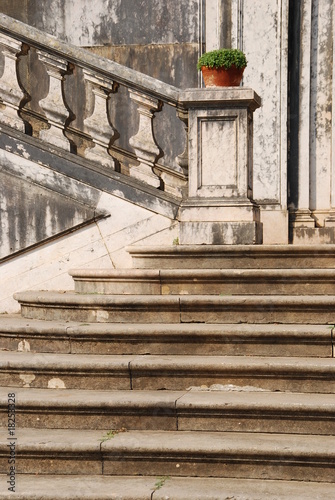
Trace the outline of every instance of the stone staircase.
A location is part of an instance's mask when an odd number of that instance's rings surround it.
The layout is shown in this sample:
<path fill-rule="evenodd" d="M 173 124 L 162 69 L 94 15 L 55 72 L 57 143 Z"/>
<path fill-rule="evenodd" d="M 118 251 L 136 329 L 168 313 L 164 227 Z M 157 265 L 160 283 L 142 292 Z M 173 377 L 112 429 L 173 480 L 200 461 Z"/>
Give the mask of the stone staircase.
<path fill-rule="evenodd" d="M 3 316 L 0 320 L 1 356 L 1 499 L 56 500 L 63 499 L 182 500 L 335 499 L 335 364 L 333 346 L 333 328 L 335 320 L 335 247 L 327 246 L 218 246 L 130 247 L 134 269 L 120 270 L 73 270 L 74 292 L 20 292 L 15 295 L 21 305 L 22 316 Z M 15 447 L 15 494 L 9 490 L 10 442 Z M 10 435 L 8 410 L 15 399 L 15 434 Z"/>

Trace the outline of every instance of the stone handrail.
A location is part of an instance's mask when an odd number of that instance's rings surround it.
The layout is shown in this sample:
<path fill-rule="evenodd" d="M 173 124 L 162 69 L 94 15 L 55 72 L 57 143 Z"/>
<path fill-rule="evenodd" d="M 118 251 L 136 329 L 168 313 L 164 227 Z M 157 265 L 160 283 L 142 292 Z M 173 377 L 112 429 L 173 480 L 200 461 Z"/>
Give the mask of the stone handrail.
<path fill-rule="evenodd" d="M 0 122 L 62 149 L 99 163 L 105 167 L 134 177 L 150 185 L 180 197 L 187 186 L 187 144 L 184 152 L 179 155 L 172 166 L 157 162 L 165 154 L 155 140 L 153 119 L 165 104 L 176 109 L 177 115 L 182 121 L 187 134 L 188 112 L 180 100 L 180 89 L 109 60 L 93 54 L 87 50 L 64 43 L 54 37 L 0 13 L 0 43 L 3 59 L 3 72 L 0 78 Z M 128 147 L 115 143 L 121 136 L 114 123 L 114 117 L 123 112 L 126 98 L 132 109 L 136 106 L 138 117 L 138 131 L 129 138 Z M 122 95 L 121 88 L 126 90 Z"/>

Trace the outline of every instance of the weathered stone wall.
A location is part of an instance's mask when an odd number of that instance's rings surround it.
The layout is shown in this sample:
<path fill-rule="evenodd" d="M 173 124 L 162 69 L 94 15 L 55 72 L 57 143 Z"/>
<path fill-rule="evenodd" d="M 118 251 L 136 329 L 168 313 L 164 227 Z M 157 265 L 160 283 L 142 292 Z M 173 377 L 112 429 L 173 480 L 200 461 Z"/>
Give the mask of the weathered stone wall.
<path fill-rule="evenodd" d="M 46 0 L 40 3 L 33 0 L 0 0 L 0 11 L 72 44 L 96 50 L 100 55 L 112 58 L 124 64 L 174 85 L 192 87 L 197 86 L 198 78 L 196 63 L 200 47 L 199 42 L 200 0 L 188 0 L 181 2 L 177 0 L 149 0 L 145 2 L 138 0 L 60 0 Z"/>
<path fill-rule="evenodd" d="M 0 249 L 0 272 L 1 277 L 0 300 L 0 313 L 11 313 L 20 311 L 18 304 L 12 297 L 16 291 L 30 289 L 52 289 L 73 290 L 73 281 L 67 272 L 72 268 L 112 268 L 131 267 L 131 259 L 125 248 L 132 244 L 162 244 L 171 245 L 178 236 L 178 225 L 174 219 L 177 209 L 149 192 L 143 192 L 126 185 L 118 185 L 117 179 L 109 179 L 95 174 L 78 163 L 73 165 L 70 154 L 59 160 L 45 150 L 34 157 L 35 146 L 14 138 L 8 138 L 7 148 L 1 149 L 1 143 L 5 140 L 2 132 L 0 144 L 0 174 L 1 178 L 0 197 L 0 226 L 2 235 Z"/>

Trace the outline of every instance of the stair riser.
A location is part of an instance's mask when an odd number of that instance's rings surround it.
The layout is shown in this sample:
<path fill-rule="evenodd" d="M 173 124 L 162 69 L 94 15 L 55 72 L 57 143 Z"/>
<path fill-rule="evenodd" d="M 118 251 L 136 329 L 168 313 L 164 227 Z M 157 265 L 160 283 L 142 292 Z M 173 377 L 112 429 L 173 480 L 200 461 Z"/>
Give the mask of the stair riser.
<path fill-rule="evenodd" d="M 25 318 L 32 319 L 79 321 L 91 323 L 181 323 L 228 323 L 232 324 L 243 323 L 256 323 L 261 324 L 272 323 L 305 324 L 335 324 L 335 311 L 330 307 L 311 307 L 303 304 L 295 307 L 287 305 L 284 307 L 275 303 L 262 307 L 243 305 L 235 306 L 210 304 L 210 303 L 192 305 L 191 303 L 183 303 L 180 308 L 178 302 L 169 310 L 165 307 L 161 309 L 160 304 L 154 304 L 151 311 L 149 306 L 145 309 L 136 307 L 136 303 L 132 308 L 125 309 L 118 307 L 93 308 L 63 307 L 48 307 L 42 308 L 22 305 L 22 313 Z"/>
<path fill-rule="evenodd" d="M 179 415 L 178 420 L 178 427 L 179 431 L 200 431 L 235 432 L 254 432 L 287 433 L 289 428 L 290 433 L 295 434 L 300 434 L 335 435 L 335 417 L 326 418 L 309 415 L 301 415 L 289 416 L 284 413 L 278 416 L 268 415 L 264 411 L 258 415 L 249 416 L 240 412 L 236 411 L 235 415 L 225 415 L 224 411 L 220 415 L 214 416 L 210 413 L 207 415 L 197 415 L 195 411 L 193 415 Z"/>
<path fill-rule="evenodd" d="M 198 387 L 205 386 L 209 387 L 214 384 L 227 385 L 231 384 L 242 387 L 251 386 L 256 389 L 263 389 L 273 391 L 285 391 L 305 393 L 335 393 L 335 387 L 334 374 L 330 372 L 328 377 L 323 377 L 320 379 L 312 379 L 307 375 L 299 379 L 295 379 L 288 374 L 273 374 L 265 373 L 261 376 L 256 373 L 245 374 L 243 378 L 239 372 L 235 374 L 229 373 L 224 374 L 210 373 L 199 373 L 179 372 L 172 374 L 167 374 L 162 371 L 149 373 L 151 374 L 132 372 L 132 388 L 135 390 L 184 390 L 194 386 Z"/>
<path fill-rule="evenodd" d="M 111 412 L 107 409 L 103 411 L 80 412 L 75 409 L 71 412 L 66 413 L 60 412 L 54 412 L 52 413 L 47 410 L 42 411 L 37 409 L 34 411 L 21 413 L 18 409 L 16 412 L 16 423 L 18 428 L 51 429 L 73 429 L 102 430 L 102 434 L 105 429 L 116 429 L 125 428 L 129 430 L 156 430 L 173 431 L 177 430 L 177 418 L 173 410 L 161 409 L 156 408 L 143 414 L 139 411 L 130 415 L 121 411 L 117 414 Z"/>
<path fill-rule="evenodd" d="M 17 454 L 19 454 L 19 458 L 16 462 L 16 474 L 60 474 L 70 475 L 74 474 L 87 475 L 102 475 L 102 459 L 99 453 L 85 453 L 85 451 L 81 451 L 71 454 L 61 455 L 51 452 L 40 450 L 38 453 L 35 449 L 24 453 L 17 448 Z M 2 455 L 0 458 L 0 474 L 4 474 L 8 473 L 8 458 Z"/>
<path fill-rule="evenodd" d="M 189 335 L 184 338 L 182 334 L 168 337 L 168 334 L 156 338 L 152 335 L 148 336 L 139 335 L 111 337 L 106 336 L 102 337 L 87 336 L 86 340 L 78 340 L 74 337 L 69 340 L 63 341 L 50 339 L 48 336 L 38 339 L 34 336 L 14 337 L 0 335 L 0 341 L 2 348 L 11 351 L 26 351 L 46 353 L 85 354 L 113 354 L 120 355 L 124 354 L 181 355 L 210 355 L 214 353 L 218 355 L 247 355 L 270 356 L 319 357 L 332 357 L 332 351 L 331 340 L 329 335 L 305 342 L 303 339 L 295 337 L 283 339 L 283 336 L 270 336 L 265 334 L 263 338 L 257 337 L 253 339 L 251 335 L 241 335 L 240 338 L 226 336 L 210 338 L 209 336 Z"/>
<path fill-rule="evenodd" d="M 39 338 L 38 334 L 28 334 L 23 336 L 15 335 L 5 335 L 0 332 L 0 343 L 3 348 L 10 351 L 29 352 L 29 351 L 36 352 L 62 353 L 64 354 L 71 353 L 71 344 L 68 338 L 64 339 L 53 338 L 47 335 Z"/>
<path fill-rule="evenodd" d="M 111 308 L 101 308 L 67 307 L 58 307 L 54 308 L 52 305 L 44 308 L 21 305 L 21 311 L 23 316 L 30 319 L 51 320 L 78 321 L 89 323 L 162 323 L 180 323 L 180 317 L 179 304 L 176 302 L 175 306 L 170 309 L 157 307 L 156 310 L 152 310 L 148 307 L 144 309 L 135 307 L 128 308 L 116 307 L 115 309 Z"/>
<path fill-rule="evenodd" d="M 311 269 L 315 268 L 324 269 L 335 269 L 334 254 L 334 249 L 324 245 L 317 248 L 301 248 L 290 246 L 274 248 L 275 247 L 257 246 L 242 247 L 226 246 L 216 247 L 212 246 L 204 247 L 175 247 L 166 250 L 162 247 L 153 248 L 137 247 L 129 247 L 128 251 L 132 258 L 133 268 L 140 269 L 297 269 Z"/>
<path fill-rule="evenodd" d="M 180 453 L 176 455 L 165 457 L 161 454 L 156 454 L 149 456 L 140 452 L 135 456 L 129 455 L 127 450 L 111 453 L 79 453 L 57 454 L 46 451 L 42 454 L 27 450 L 20 452 L 20 459 L 17 463 L 17 473 L 52 474 L 77 474 L 132 475 L 210 477 L 221 477 L 304 480 L 308 477 L 309 481 L 330 482 L 335 482 L 335 463 L 326 458 L 319 463 L 307 458 L 302 464 L 299 457 L 287 457 L 281 460 L 274 456 L 268 457 L 256 456 L 235 456 L 231 454 L 217 457 L 203 456 L 196 458 L 189 455 Z M 5 474 L 8 468 L 7 457 L 1 457 L 0 462 L 0 473 Z"/>
<path fill-rule="evenodd" d="M 263 389 L 277 391 L 286 391 L 306 393 L 335 393 L 334 375 L 332 371 L 314 374 L 312 379 L 309 373 L 303 374 L 297 379 L 294 370 L 291 375 L 288 370 L 281 373 L 275 372 L 264 372 L 260 374 L 257 370 L 248 372 L 242 377 L 239 371 L 235 373 L 222 371 L 216 372 L 184 371 L 176 369 L 166 372 L 163 368 L 150 371 L 144 370 L 139 372 L 137 368 L 132 372 L 120 374 L 111 372 L 94 376 L 90 373 L 86 374 L 82 372 L 70 374 L 58 371 L 43 373 L 36 370 L 28 374 L 23 371 L 19 374 L 9 370 L 0 374 L 0 384 L 4 386 L 13 387 L 85 389 L 96 390 L 127 390 L 131 389 L 136 390 L 186 390 L 192 386 L 205 386 L 209 387 L 214 384 L 226 385 L 231 384 L 242 387 L 252 386 L 256 389 Z"/>
<path fill-rule="evenodd" d="M 150 258 L 132 257 L 133 268 L 140 269 L 310 269 L 314 268 L 323 269 L 335 269 L 334 259 L 334 255 L 322 258 L 286 258 L 279 255 L 278 256 L 266 258 L 258 257 L 251 258 L 247 256 L 243 257 L 218 257 L 208 258 L 210 257 L 186 258 L 184 256 L 173 258 L 169 256 L 155 257 Z"/>
<path fill-rule="evenodd" d="M 196 431 L 241 432 L 260 432 L 287 433 L 288 427 L 293 434 L 304 434 L 335 435 L 335 419 L 334 415 L 305 414 L 298 413 L 291 415 L 285 413 L 273 415 L 264 411 L 255 414 L 243 413 L 238 410 L 227 413 L 223 410 L 219 412 L 208 411 L 199 412 L 195 409 L 191 409 L 190 412 L 176 412 L 172 409 L 163 408 L 159 409 L 155 408 L 143 413 L 138 411 L 136 415 L 123 412 L 116 414 L 106 409 L 102 411 L 80 411 L 76 408 L 71 412 L 52 412 L 36 408 L 35 410 L 16 411 L 16 423 L 18 428 L 53 429 L 116 429 L 125 428 L 129 430 Z M 0 417 L 5 422 L 6 416 L 4 412 Z"/>
<path fill-rule="evenodd" d="M 254 281 L 250 280 L 226 280 L 215 282 L 206 282 L 202 283 L 200 280 L 185 282 L 165 282 L 153 284 L 151 283 L 139 283 L 135 285 L 132 281 L 128 283 L 89 281 L 75 281 L 75 292 L 82 294 L 98 294 L 119 295 L 126 294 L 130 295 L 134 294 L 153 295 L 181 295 L 185 294 L 194 295 L 249 295 L 260 294 L 289 295 L 307 295 L 311 294 L 315 295 L 320 294 L 333 295 L 335 292 L 335 279 L 331 281 L 316 281 L 312 279 L 306 281 L 289 279 L 283 278 L 276 280 L 265 282 L 256 278 Z"/>
<path fill-rule="evenodd" d="M 140 463 L 136 460 L 122 459 L 122 454 L 119 462 L 106 460 L 104 463 L 104 474 L 129 474 L 132 469 L 134 474 L 188 476 L 193 477 L 197 476 L 208 477 L 229 477 L 275 479 L 282 479 L 303 480 L 307 477 L 312 481 L 319 481 L 328 482 L 335 480 L 335 468 L 333 463 L 329 469 L 326 464 L 321 468 L 314 464 L 309 466 L 289 465 L 275 459 L 273 464 L 269 464 L 269 462 L 260 460 L 255 457 L 249 461 L 243 457 L 239 457 L 230 461 L 229 458 L 222 457 L 220 461 L 214 460 L 211 464 L 200 458 L 198 462 L 195 462 L 193 456 L 188 460 L 183 457 L 178 458 L 171 463 L 169 459 L 165 461 L 161 457 L 158 461 L 156 456 L 149 460 L 142 459 Z"/>
<path fill-rule="evenodd" d="M 162 457 L 156 455 L 148 459 L 144 457 L 139 462 L 136 456 L 132 461 L 130 457 L 124 458 L 121 453 L 118 461 L 110 459 L 104 460 L 104 474 L 109 475 L 128 475 L 132 469 L 134 474 L 165 476 L 214 477 L 275 479 L 306 480 L 306 476 L 311 481 L 330 482 L 335 481 L 335 464 L 315 464 L 306 465 L 294 464 L 285 464 L 285 461 L 278 460 L 274 456 L 272 465 L 269 460 L 258 457 L 247 458 L 245 457 L 234 457 L 231 459 L 222 456 L 220 460 L 207 461 L 202 457 L 196 462 L 193 457 L 176 457 L 175 459 L 167 458 L 166 460 Z"/>
<path fill-rule="evenodd" d="M 32 372 L 23 371 L 19 373 L 8 370 L 8 371 L 0 373 L 0 385 L 11 387 L 32 387 L 37 388 L 66 389 L 115 390 L 129 390 L 131 387 L 131 380 L 128 372 L 123 374 L 110 372 L 106 373 L 98 373 L 98 368 L 96 373 L 87 373 L 83 372 L 75 373 L 64 373 L 64 371 L 57 371 L 45 373 L 36 371 Z"/>

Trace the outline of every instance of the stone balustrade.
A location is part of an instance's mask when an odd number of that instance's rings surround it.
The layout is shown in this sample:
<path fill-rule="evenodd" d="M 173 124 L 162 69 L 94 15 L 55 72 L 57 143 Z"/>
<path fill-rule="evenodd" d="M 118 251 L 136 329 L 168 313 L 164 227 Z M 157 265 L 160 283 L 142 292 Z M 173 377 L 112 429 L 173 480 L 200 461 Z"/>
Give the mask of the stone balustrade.
<path fill-rule="evenodd" d="M 87 50 L 66 44 L 25 24 L 0 14 L 0 47 L 2 51 L 3 72 L 0 81 L 0 123 L 40 139 L 49 144 L 96 162 L 103 167 L 125 173 L 150 185 L 181 198 L 187 187 L 187 162 L 182 153 L 171 160 L 160 162 L 165 154 L 164 148 L 156 141 L 153 123 L 155 116 L 165 106 L 175 108 L 175 116 L 183 115 L 183 124 L 187 118 L 187 113 L 179 100 L 180 90 L 109 60 L 94 55 Z M 121 137 L 128 131 L 118 130 L 113 120 L 123 113 L 132 114 L 132 122 L 137 123 L 138 128 L 129 138 Z"/>
<path fill-rule="evenodd" d="M 56 148 L 81 156 L 98 164 L 104 171 L 113 170 L 130 176 L 152 188 L 160 189 L 179 200 L 180 243 L 185 244 L 250 244 L 262 242 L 262 225 L 259 206 L 253 201 L 253 160 L 252 145 L 253 113 L 261 104 L 260 97 L 251 89 L 241 87 L 182 90 L 74 46 L 68 45 L 35 29 L 0 14 L 0 44 L 2 48 L 4 69 L 0 82 L 0 123 L 16 128 Z M 166 152 L 161 140 L 172 134 L 172 144 L 177 144 L 180 133 L 185 135 L 184 148 L 171 159 L 171 151 Z M 164 120 L 163 133 L 157 141 L 154 120 L 157 116 Z M 165 108 L 174 108 L 174 115 L 164 113 Z M 173 117 L 180 126 L 180 131 L 172 121 Z"/>

